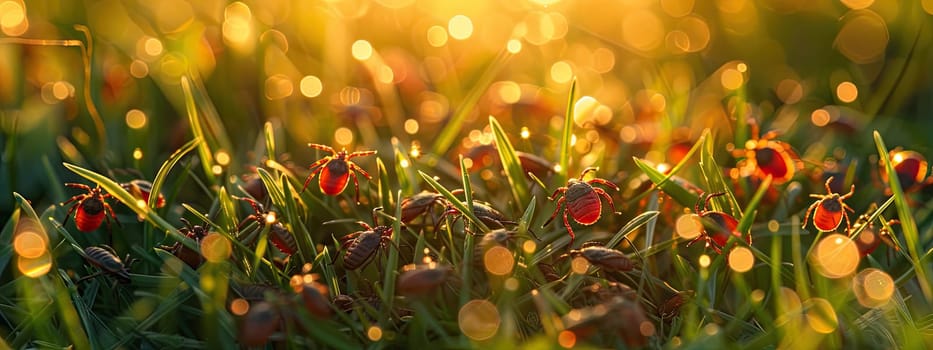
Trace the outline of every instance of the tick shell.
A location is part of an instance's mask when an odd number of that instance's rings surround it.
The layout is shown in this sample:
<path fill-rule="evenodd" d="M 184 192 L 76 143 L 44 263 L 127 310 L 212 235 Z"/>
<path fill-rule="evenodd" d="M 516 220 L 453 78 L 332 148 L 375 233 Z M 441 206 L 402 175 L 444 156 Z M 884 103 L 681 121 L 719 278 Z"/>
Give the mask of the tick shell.
<path fill-rule="evenodd" d="M 526 174 L 530 172 L 540 179 L 544 178 L 553 172 L 553 164 L 549 161 L 536 155 L 518 151 L 514 152 L 519 160 L 521 167 Z"/>
<path fill-rule="evenodd" d="M 572 251 L 570 255 L 577 256 L 581 256 L 593 265 L 608 271 L 630 271 L 634 269 L 634 263 L 629 259 L 620 251 L 608 248 L 596 246 L 590 246 L 576 251 Z"/>
<path fill-rule="evenodd" d="M 270 302 L 261 301 L 250 306 L 248 313 L 243 317 L 238 335 L 241 344 L 250 347 L 258 347 L 267 343 L 271 335 L 281 328 L 282 319 L 279 311 Z"/>
<path fill-rule="evenodd" d="M 399 294 L 407 296 L 421 296 L 429 294 L 445 283 L 452 272 L 452 269 L 446 266 L 437 266 L 421 265 L 412 270 L 406 271 L 399 276 L 397 284 L 397 290 Z"/>
<path fill-rule="evenodd" d="M 900 184 L 905 191 L 915 190 L 919 185 L 923 184 L 926 179 L 928 171 L 928 164 L 923 155 L 914 151 L 901 151 L 891 151 L 891 162 Z M 888 175 L 886 169 L 882 166 L 882 180 L 888 183 Z"/>
<path fill-rule="evenodd" d="M 105 211 L 104 202 L 96 197 L 90 197 L 80 202 L 78 208 L 75 212 L 75 224 L 79 231 L 86 232 L 91 232 L 99 228 L 105 217 Z"/>
<path fill-rule="evenodd" d="M 591 225 L 598 221 L 601 216 L 601 205 L 600 198 L 594 190 L 592 186 L 585 182 L 575 179 L 571 179 L 565 194 L 566 200 L 566 210 L 569 210 L 572 218 L 577 222 L 583 225 Z"/>
<path fill-rule="evenodd" d="M 327 318 L 331 316 L 332 311 L 328 297 L 328 291 L 327 286 L 315 281 L 309 283 L 305 282 L 291 285 L 300 297 L 301 303 L 309 314 L 319 318 Z"/>
<path fill-rule="evenodd" d="M 286 229 L 284 225 L 277 221 L 270 229 L 268 238 L 275 247 L 283 253 L 287 255 L 293 255 L 297 250 L 297 243 L 294 236 Z"/>
<path fill-rule="evenodd" d="M 137 179 L 120 185 L 135 197 L 148 203 L 152 188 L 152 183 L 144 180 Z M 159 192 L 155 207 L 157 208 L 161 208 L 165 206 L 165 197 Z"/>
<path fill-rule="evenodd" d="M 345 268 L 349 270 L 355 270 L 365 265 L 374 257 L 378 250 L 391 235 L 393 231 L 391 227 L 383 226 L 379 226 L 371 230 L 359 232 L 359 235 L 351 241 L 347 248 L 343 259 Z"/>
<path fill-rule="evenodd" d="M 90 263 L 103 271 L 116 277 L 122 283 L 130 283 L 130 275 L 121 259 L 115 255 L 109 247 L 103 248 L 104 247 L 91 246 L 84 249 L 87 259 Z"/>
<path fill-rule="evenodd" d="M 796 156 L 791 149 L 786 143 L 778 141 L 767 141 L 765 144 L 754 149 L 755 159 L 761 178 L 771 175 L 773 183 L 778 184 L 787 183 L 795 174 L 796 167 L 795 160 Z"/>
<path fill-rule="evenodd" d="M 349 181 L 349 173 L 350 169 L 346 160 L 339 158 L 335 158 L 326 164 L 320 175 L 319 185 L 321 192 L 327 195 L 335 196 L 343 192 Z"/>
<path fill-rule="evenodd" d="M 658 315 L 665 321 L 669 321 L 680 314 L 681 307 L 690 301 L 694 294 L 692 290 L 680 292 L 670 298 L 658 307 Z"/>
<path fill-rule="evenodd" d="M 732 216 L 723 212 L 715 211 L 707 211 L 700 214 L 701 220 L 707 219 L 710 221 L 704 222 L 704 234 L 708 235 L 718 247 L 724 247 L 727 243 L 730 234 L 741 239 L 743 235 L 737 231 L 738 224 L 738 220 Z M 750 235 L 744 238 L 748 244 L 751 244 Z"/>
<path fill-rule="evenodd" d="M 401 205 L 401 221 L 404 223 L 408 223 L 429 211 L 433 205 L 438 204 L 446 206 L 446 201 L 443 196 L 437 193 L 424 191 L 402 200 Z"/>
<path fill-rule="evenodd" d="M 843 220 L 843 211 L 845 210 L 842 205 L 838 195 L 835 195 L 829 198 L 821 200 L 816 207 L 813 216 L 813 222 L 815 227 L 819 230 L 825 232 L 831 232 L 836 230 Z"/>

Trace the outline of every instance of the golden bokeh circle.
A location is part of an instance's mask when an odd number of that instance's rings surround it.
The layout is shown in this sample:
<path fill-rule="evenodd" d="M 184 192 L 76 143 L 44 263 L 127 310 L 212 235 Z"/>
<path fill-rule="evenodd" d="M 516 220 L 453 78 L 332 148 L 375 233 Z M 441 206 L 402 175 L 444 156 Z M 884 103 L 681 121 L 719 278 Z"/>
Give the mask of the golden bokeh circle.
<path fill-rule="evenodd" d="M 207 261 L 214 263 L 222 262 L 228 258 L 232 251 L 231 244 L 229 240 L 223 236 L 217 233 L 211 233 L 204 237 L 201 241 L 200 249 L 202 254 Z"/>
<path fill-rule="evenodd" d="M 486 300 L 475 299 L 468 302 L 462 306 L 458 313 L 458 326 L 462 333 L 469 338 L 477 341 L 489 339 L 497 333 L 501 320 L 496 306 L 490 302 Z"/>
<path fill-rule="evenodd" d="M 824 276 L 830 278 L 841 278 L 852 274 L 856 269 L 860 261 L 860 257 L 857 246 L 850 238 L 840 234 L 831 234 L 821 240 L 813 251 L 811 258 L 820 273 Z"/>

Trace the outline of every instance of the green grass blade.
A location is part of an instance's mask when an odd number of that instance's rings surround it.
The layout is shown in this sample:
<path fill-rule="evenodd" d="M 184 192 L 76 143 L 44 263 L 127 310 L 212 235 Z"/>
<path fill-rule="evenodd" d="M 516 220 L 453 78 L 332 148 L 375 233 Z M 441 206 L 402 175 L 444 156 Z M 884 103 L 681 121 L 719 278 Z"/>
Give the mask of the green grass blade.
<path fill-rule="evenodd" d="M 529 229 L 532 225 L 533 218 L 536 207 L 536 197 L 532 196 L 518 224 L 517 230 L 519 234 L 527 234 L 529 231 Z"/>
<path fill-rule="evenodd" d="M 748 232 L 754 220 L 755 215 L 753 215 L 764 195 L 771 186 L 772 178 L 769 174 L 756 191 L 746 208 L 737 226 L 737 231 L 744 234 Z"/>
<path fill-rule="evenodd" d="M 156 194 L 160 192 L 166 179 L 168 174 L 171 170 L 187 153 L 191 151 L 200 144 L 201 140 L 202 139 L 196 138 L 188 142 L 173 153 L 163 164 L 158 171 L 152 183 L 152 193 Z M 155 208 L 159 196 L 155 195 L 150 196 L 147 205 L 151 208 Z"/>
<path fill-rule="evenodd" d="M 677 183 L 668 179 L 673 175 L 666 175 L 662 173 L 645 161 L 637 158 L 633 158 L 637 167 L 643 171 L 654 184 L 680 204 L 686 207 L 692 208 L 696 203 L 698 199 L 698 195 L 692 193 Z"/>
<path fill-rule="evenodd" d="M 656 219 L 660 213 L 659 211 L 646 211 L 633 218 L 627 223 L 610 239 L 606 245 L 606 247 L 614 247 L 621 243 L 624 238 L 641 227 Z"/>
<path fill-rule="evenodd" d="M 391 198 L 390 179 L 385 165 L 381 159 L 381 158 L 376 157 L 377 169 L 377 180 L 378 206 L 385 208 L 390 208 L 392 203 Z M 401 174 L 398 178 L 402 178 Z"/>
<path fill-rule="evenodd" d="M 268 159 L 272 160 L 276 160 L 275 141 L 274 130 L 271 122 L 266 122 L 264 125 L 264 134 L 266 149 Z"/>
<path fill-rule="evenodd" d="M 464 129 L 463 125 L 466 121 L 468 116 L 473 112 L 480 99 L 485 93 L 488 87 L 513 55 L 504 48 L 489 65 L 474 83 L 472 88 L 470 89 L 436 139 L 431 150 L 433 154 L 440 155 L 445 154 L 453 144 L 460 132 Z"/>
<path fill-rule="evenodd" d="M 469 173 L 469 169 L 465 165 L 465 158 L 462 154 L 458 155 L 459 159 L 460 171 L 462 186 L 464 193 L 466 207 L 471 215 L 476 215 L 473 211 L 473 195 L 472 184 L 470 180 Z"/>
<path fill-rule="evenodd" d="M 575 77 L 571 83 L 561 136 L 560 147 L 560 151 L 558 161 L 559 171 L 556 172 L 555 180 L 557 184 L 564 184 L 570 178 L 569 171 L 571 152 L 571 144 L 573 128 L 573 117 L 575 105 L 577 82 Z"/>
<path fill-rule="evenodd" d="M 471 300 L 472 291 L 473 285 L 472 280 L 473 258 L 475 254 L 474 247 L 474 235 L 470 234 L 466 234 L 464 238 L 461 265 L 460 263 L 461 271 L 460 278 L 462 282 L 461 289 L 459 295 L 458 305 L 461 307 Z"/>
<path fill-rule="evenodd" d="M 923 264 L 921 264 L 918 249 L 920 244 L 919 239 L 919 234 L 916 222 L 907 199 L 897 176 L 890 175 L 888 178 L 888 184 L 893 194 L 898 215 L 906 242 L 906 246 L 918 278 L 917 279 L 925 298 L 927 302 L 933 301 L 933 288 L 931 288 L 931 281 L 933 281 L 933 276 L 928 276 Z M 893 165 L 891 161 L 888 149 L 885 145 L 881 135 L 878 131 L 874 131 L 873 135 L 879 156 L 885 169 L 888 174 L 896 174 Z"/>
<path fill-rule="evenodd" d="M 206 136 L 201 124 L 197 107 L 195 103 L 191 88 L 190 83 L 187 77 L 182 77 L 181 83 L 184 93 L 185 104 L 189 123 L 195 140 L 205 140 L 202 142 L 198 143 L 198 151 L 202 167 L 206 178 L 212 183 L 216 183 L 216 178 L 212 168 L 214 163 L 213 158 L 213 154 L 207 141 Z"/>
<path fill-rule="evenodd" d="M 707 192 L 711 193 L 726 192 L 726 200 L 729 201 L 729 208 L 720 208 L 725 212 L 737 218 L 742 211 L 732 192 L 732 186 L 725 180 L 722 169 L 716 162 L 714 158 L 714 137 L 706 137 L 703 141 L 703 145 L 700 151 L 700 158 L 699 167 L 707 185 Z M 713 199 L 710 203 L 716 208 L 716 203 L 717 199 Z"/>
<path fill-rule="evenodd" d="M 110 194 L 119 201 L 135 212 L 141 217 L 164 231 L 169 235 L 186 246 L 196 251 L 199 251 L 198 246 L 193 240 L 179 233 L 175 227 L 145 205 L 140 205 L 139 201 L 117 183 L 103 175 L 75 165 L 67 163 L 63 163 L 64 166 L 73 172 L 99 185 Z"/>
<path fill-rule="evenodd" d="M 398 267 L 399 253 L 398 249 L 390 248 L 383 281 L 382 298 L 388 310 L 391 310 L 394 301 L 395 289 L 395 285 L 398 275 Z M 393 228 L 392 242 L 394 243 L 394 247 L 399 247 L 400 241 L 400 237 L 402 233 L 401 226 L 401 205 L 397 205 L 394 213 Z M 400 203 L 401 199 L 401 191 L 398 191 L 396 197 L 396 203 Z M 388 326 L 388 323 L 383 323 L 384 326 Z M 388 322 L 387 319 L 382 321 Z"/>
<path fill-rule="evenodd" d="M 492 129 L 497 150 L 503 167 L 508 180 L 510 189 L 513 195 L 516 205 L 528 202 L 529 196 L 529 187 L 524 175 L 524 171 L 512 145 L 507 135 L 495 117 L 489 116 L 489 123 L 491 129 Z"/>
<path fill-rule="evenodd" d="M 472 208 L 468 208 L 466 204 L 455 196 L 451 192 L 429 175 L 419 170 L 419 173 L 424 181 L 430 185 L 436 191 L 445 197 L 456 209 L 462 213 L 475 225 L 480 228 L 482 232 L 490 232 L 489 228 L 472 213 Z"/>

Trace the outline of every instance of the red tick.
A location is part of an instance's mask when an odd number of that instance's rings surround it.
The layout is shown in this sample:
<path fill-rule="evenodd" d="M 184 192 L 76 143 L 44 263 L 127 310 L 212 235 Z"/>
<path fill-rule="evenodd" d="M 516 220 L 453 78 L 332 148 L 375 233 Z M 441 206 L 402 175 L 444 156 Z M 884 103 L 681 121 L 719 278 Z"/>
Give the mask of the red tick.
<path fill-rule="evenodd" d="M 887 221 L 887 227 L 883 227 L 878 231 L 873 224 L 869 222 L 870 214 L 863 214 L 858 217 L 849 231 L 849 236 L 855 243 L 862 258 L 870 254 L 883 242 L 898 251 L 900 247 L 893 241 L 891 232 L 886 228 L 896 224 L 900 224 L 899 220 L 894 219 Z M 862 226 L 866 226 L 857 237 L 851 235 Z"/>
<path fill-rule="evenodd" d="M 738 220 L 731 215 L 720 211 L 715 211 L 709 210 L 710 199 L 727 194 L 724 192 L 717 193 L 701 195 L 696 204 L 694 210 L 699 217 L 703 227 L 699 236 L 687 244 L 688 246 L 698 241 L 702 240 L 706 240 L 706 247 L 710 247 L 717 253 L 722 254 L 722 248 L 727 244 L 730 235 L 743 239 L 743 234 L 737 230 Z M 753 241 L 750 234 L 744 237 L 747 244 L 751 245 Z M 704 202 L 703 209 L 698 206 L 701 201 Z"/>
<path fill-rule="evenodd" d="M 845 218 L 847 233 L 851 228 L 847 211 L 854 212 L 854 210 L 843 202 L 854 195 L 854 184 L 852 184 L 849 192 L 844 195 L 833 193 L 830 187 L 833 177 L 827 179 L 824 185 L 827 191 L 827 195 L 810 194 L 810 198 L 815 198 L 818 200 L 810 206 L 806 212 L 802 229 L 806 227 L 812 212 L 814 226 L 822 232 L 830 232 L 836 230 Z"/>
<path fill-rule="evenodd" d="M 311 172 L 306 180 L 302 189 L 302 193 L 305 190 L 316 174 L 321 173 L 319 184 L 321 192 L 330 196 L 335 196 L 343 192 L 347 185 L 349 178 L 352 177 L 356 192 L 356 202 L 359 203 L 359 184 L 356 175 L 357 171 L 371 181 L 372 177 L 369 174 L 350 160 L 355 157 L 371 155 L 378 153 L 374 150 L 349 153 L 344 149 L 338 152 L 331 147 L 324 145 L 309 143 L 308 146 L 315 149 L 331 152 L 332 156 L 327 156 L 310 165 Z"/>
<path fill-rule="evenodd" d="M 136 198 L 148 203 L 151 191 L 152 191 L 152 183 L 144 180 L 137 179 L 129 182 L 120 184 L 121 186 Z M 155 208 L 162 208 L 165 204 L 165 197 L 159 192 L 156 203 Z"/>
<path fill-rule="evenodd" d="M 110 226 L 110 219 L 117 220 L 112 208 L 105 200 L 112 197 L 110 194 L 105 194 L 99 186 L 92 188 L 84 184 L 74 183 L 66 183 L 65 186 L 84 190 L 88 192 L 86 193 L 75 195 L 61 205 L 77 201 L 69 210 L 63 223 L 67 223 L 68 218 L 74 213 L 76 227 L 83 232 L 90 232 L 96 230 L 100 225 L 106 216 L 109 230 Z"/>
<path fill-rule="evenodd" d="M 553 201 L 561 194 L 554 212 L 543 226 L 547 226 L 556 216 L 564 205 L 563 222 L 571 238 L 570 245 L 571 247 L 575 236 L 568 219 L 568 212 L 578 224 L 591 225 L 598 221 L 601 216 L 602 207 L 600 196 L 606 199 L 613 212 L 615 212 L 614 204 L 609 194 L 601 188 L 592 186 L 596 184 L 601 184 L 617 191 L 620 190 L 615 184 L 605 179 L 595 178 L 587 181 L 583 180 L 586 174 L 598 170 L 597 168 L 589 167 L 584 170 L 578 178 L 569 180 L 567 186 L 558 188 L 548 199 Z"/>
<path fill-rule="evenodd" d="M 890 160 L 900 184 L 902 188 L 905 192 L 912 192 L 917 190 L 929 183 L 927 179 L 928 171 L 928 164 L 923 155 L 915 151 L 905 150 L 895 150 L 890 152 Z M 882 167 L 881 173 L 883 182 L 888 183 L 888 174 L 885 168 Z M 886 191 L 890 192 L 890 188 Z"/>
<path fill-rule="evenodd" d="M 753 138 L 746 141 L 744 150 L 737 150 L 732 153 L 739 157 L 745 156 L 745 160 L 740 162 L 738 167 L 742 176 L 753 176 L 762 180 L 771 174 L 773 184 L 778 185 L 785 183 L 792 179 L 798 169 L 803 167 L 799 157 L 789 144 L 774 139 L 779 133 L 771 131 L 758 138 L 759 128 L 755 121 L 750 120 Z"/>

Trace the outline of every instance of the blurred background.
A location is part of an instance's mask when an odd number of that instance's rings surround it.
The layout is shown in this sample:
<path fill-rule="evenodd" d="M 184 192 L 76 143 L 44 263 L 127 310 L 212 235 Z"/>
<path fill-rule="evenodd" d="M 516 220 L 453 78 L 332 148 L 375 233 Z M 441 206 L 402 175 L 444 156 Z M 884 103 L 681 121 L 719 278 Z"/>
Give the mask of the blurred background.
<path fill-rule="evenodd" d="M 481 161 L 482 153 L 468 153 L 493 142 L 487 116 L 496 116 L 518 148 L 554 161 L 571 85 L 576 81 L 573 158 L 576 166 L 605 165 L 609 172 L 633 171 L 632 155 L 658 163 L 676 164 L 682 145 L 691 145 L 704 128 L 712 128 L 724 153 L 749 136 L 746 118 L 754 118 L 763 130 L 776 130 L 811 165 L 830 159 L 847 163 L 874 153 L 870 132 L 881 129 L 889 147 L 904 146 L 929 155 L 933 125 L 933 73 L 930 47 L 933 22 L 933 1 L 811 0 L 622 0 L 446 1 L 430 0 L 232 1 L 210 0 L 116 1 L 44 1 L 0 0 L 0 148 L 2 152 L 0 217 L 7 218 L 13 206 L 12 190 L 36 202 L 50 197 L 48 172 L 72 179 L 60 165 L 63 160 L 106 172 L 122 181 L 137 177 L 151 179 L 168 155 L 192 137 L 180 81 L 190 79 L 207 134 L 213 137 L 215 173 L 237 175 L 262 162 L 262 125 L 270 121 L 281 144 L 278 161 L 302 169 L 322 155 L 304 146 L 309 142 L 356 149 L 380 149 L 380 157 L 391 157 L 394 143 L 423 165 L 456 174 L 452 162 L 460 152 Z M 359 158 L 364 168 L 374 170 L 373 159 Z M 480 175 L 487 180 L 496 174 L 488 170 Z"/>

